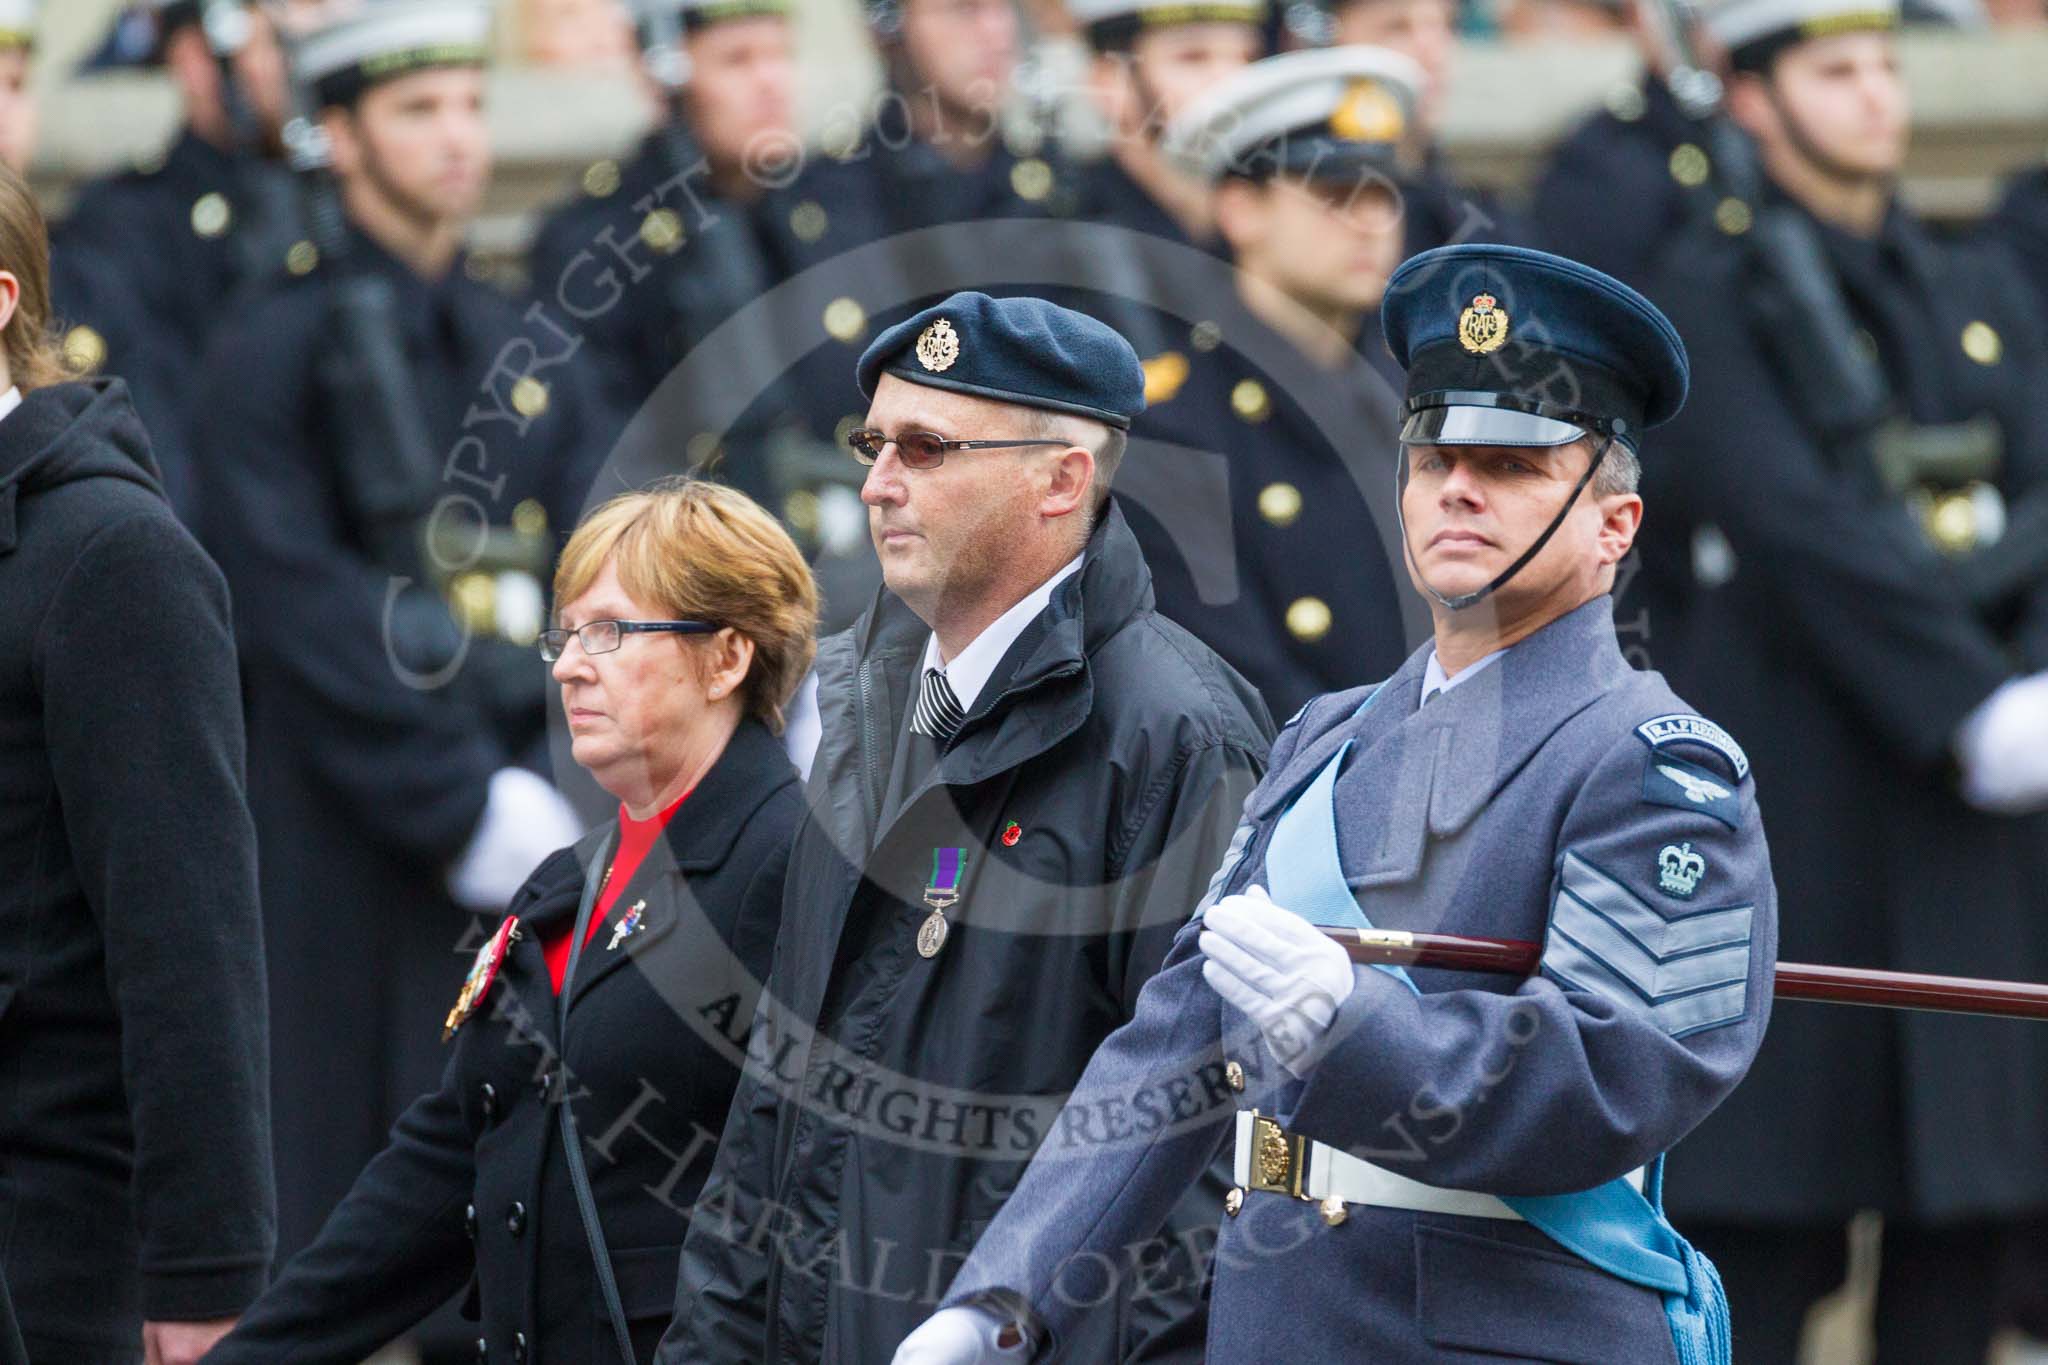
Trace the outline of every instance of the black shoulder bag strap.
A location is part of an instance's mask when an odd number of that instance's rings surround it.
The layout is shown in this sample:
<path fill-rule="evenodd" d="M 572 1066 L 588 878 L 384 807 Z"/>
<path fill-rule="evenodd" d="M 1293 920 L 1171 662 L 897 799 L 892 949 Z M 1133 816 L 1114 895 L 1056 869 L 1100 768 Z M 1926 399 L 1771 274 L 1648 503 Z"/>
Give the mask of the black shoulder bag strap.
<path fill-rule="evenodd" d="M 636 1360 L 626 1318 L 592 1192 L 579 1134 L 569 1097 L 573 1085 L 567 1074 L 567 1025 L 577 968 L 608 867 L 616 850 L 615 839 L 607 837 L 587 872 L 558 1004 L 558 1039 L 563 1090 L 558 1112 L 563 1149 L 597 1279 L 616 1338 L 622 1365 L 635 1365 Z"/>

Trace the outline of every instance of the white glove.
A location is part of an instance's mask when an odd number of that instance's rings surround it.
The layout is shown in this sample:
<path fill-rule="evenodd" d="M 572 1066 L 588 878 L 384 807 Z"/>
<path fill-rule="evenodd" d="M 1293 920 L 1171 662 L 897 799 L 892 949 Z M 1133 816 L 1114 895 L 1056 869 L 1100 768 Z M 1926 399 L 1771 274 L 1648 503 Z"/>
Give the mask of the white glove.
<path fill-rule="evenodd" d="M 893 1365 L 998 1365 L 1002 1362 L 1021 1360 L 1025 1353 L 1025 1342 L 1006 1320 L 973 1305 L 944 1308 L 925 1321 L 902 1342 L 893 1358 Z M 999 1336 L 1015 1335 L 1017 1339 L 1014 1345 L 998 1345 Z"/>
<path fill-rule="evenodd" d="M 451 895 L 467 909 L 484 913 L 501 912 L 535 867 L 553 852 L 574 842 L 582 834 L 582 825 L 572 808 L 546 780 L 524 768 L 507 767 L 491 775 L 485 808 L 469 844 L 448 871 L 447 882 Z"/>
<path fill-rule="evenodd" d="M 2048 808 L 2048 672 L 2007 681 L 1967 717 L 1957 732 L 1955 747 L 1962 770 L 1962 795 L 1979 810 L 2001 814 L 2021 814 Z"/>
<path fill-rule="evenodd" d="M 1343 948 L 1308 921 L 1271 901 L 1263 887 L 1252 886 L 1246 894 L 1226 896 L 1206 913 L 1198 944 L 1208 960 L 1203 964 L 1203 977 L 1223 999 L 1255 1022 L 1276 1058 L 1297 1077 L 1306 1077 L 1320 1056 L 1321 1044 L 1355 983 L 1352 963 Z"/>

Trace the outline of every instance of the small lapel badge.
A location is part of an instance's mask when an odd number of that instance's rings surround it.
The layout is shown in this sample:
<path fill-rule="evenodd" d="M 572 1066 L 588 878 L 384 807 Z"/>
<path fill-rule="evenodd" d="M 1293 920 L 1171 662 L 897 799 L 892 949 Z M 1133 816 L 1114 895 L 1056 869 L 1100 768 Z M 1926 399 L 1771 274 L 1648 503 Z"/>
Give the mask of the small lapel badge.
<path fill-rule="evenodd" d="M 444 1044 L 481 1004 L 493 982 L 510 944 L 518 938 L 517 916 L 508 916 L 493 935 L 479 950 L 455 1002 L 444 1023 L 442 1038 Z"/>
<path fill-rule="evenodd" d="M 614 927 L 613 932 L 607 944 L 607 951 L 617 950 L 626 939 L 641 932 L 643 928 L 643 914 L 646 904 L 644 900 L 635 901 L 626 914 Z"/>
<path fill-rule="evenodd" d="M 1000 836 L 1001 842 L 1004 847 L 1015 847 L 1022 837 L 1022 826 L 1013 820 L 1004 826 Z"/>
<path fill-rule="evenodd" d="M 1474 297 L 1470 306 L 1461 313 L 1458 326 L 1458 338 L 1464 349 L 1473 354 L 1486 354 L 1497 350 L 1506 343 L 1509 332 L 1509 314 L 1497 306 L 1497 299 L 1492 294 L 1482 292 Z"/>
<path fill-rule="evenodd" d="M 1660 889 L 1676 898 L 1689 899 L 1694 895 L 1706 869 L 1705 859 L 1691 849 L 1689 842 L 1680 845 L 1663 847 L 1658 860 Z"/>

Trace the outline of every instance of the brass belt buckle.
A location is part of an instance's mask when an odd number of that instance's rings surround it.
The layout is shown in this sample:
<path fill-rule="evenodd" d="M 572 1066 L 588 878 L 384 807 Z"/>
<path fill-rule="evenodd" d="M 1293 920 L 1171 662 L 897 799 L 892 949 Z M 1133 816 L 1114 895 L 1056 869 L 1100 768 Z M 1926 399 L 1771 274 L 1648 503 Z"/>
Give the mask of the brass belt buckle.
<path fill-rule="evenodd" d="M 1302 1191 L 1306 1150 L 1306 1139 L 1289 1134 L 1272 1119 L 1259 1115 L 1255 1109 L 1252 1113 L 1252 1155 L 1249 1188 L 1256 1191 L 1285 1194 L 1298 1199 L 1306 1198 Z"/>

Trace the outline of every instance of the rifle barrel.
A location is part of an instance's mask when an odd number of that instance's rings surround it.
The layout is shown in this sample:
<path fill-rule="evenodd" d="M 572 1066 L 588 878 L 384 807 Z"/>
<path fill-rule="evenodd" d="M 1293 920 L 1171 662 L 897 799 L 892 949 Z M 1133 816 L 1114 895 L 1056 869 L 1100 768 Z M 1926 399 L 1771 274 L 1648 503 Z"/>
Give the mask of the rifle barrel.
<path fill-rule="evenodd" d="M 1774 998 L 2007 1018 L 2048 1019 L 2048 984 L 1972 978 L 1875 969 L 1782 962 L 1776 965 Z M 1415 966 L 1530 976 L 1539 969 L 1541 945 L 1524 941 L 1393 930 L 1325 929 L 1355 962 L 1368 965 Z"/>

